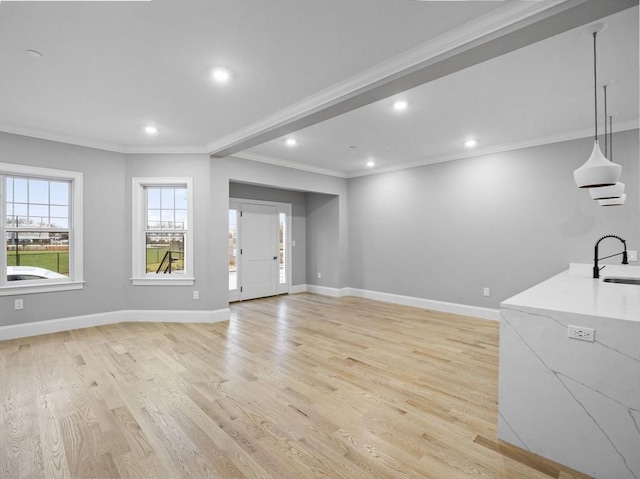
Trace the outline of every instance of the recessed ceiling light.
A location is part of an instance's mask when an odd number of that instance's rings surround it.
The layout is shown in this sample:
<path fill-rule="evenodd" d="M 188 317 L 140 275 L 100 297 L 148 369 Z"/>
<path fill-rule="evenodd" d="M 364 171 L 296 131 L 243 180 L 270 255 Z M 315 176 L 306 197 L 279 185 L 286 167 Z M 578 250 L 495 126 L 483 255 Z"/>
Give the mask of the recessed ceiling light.
<path fill-rule="evenodd" d="M 406 109 L 408 105 L 409 104 L 405 101 L 403 100 L 399 100 L 395 102 L 394 101 L 393 108 L 396 110 L 401 111 Z"/>
<path fill-rule="evenodd" d="M 158 131 L 156 127 L 152 126 L 148 126 L 146 127 L 145 128 L 145 132 L 151 135 L 153 135 L 157 133 Z"/>
<path fill-rule="evenodd" d="M 43 54 L 35 50 L 29 49 L 27 51 L 26 49 L 26 54 L 34 58 L 39 58 L 43 56 Z"/>
<path fill-rule="evenodd" d="M 297 140 L 296 140 L 293 138 L 289 138 L 284 142 L 289 146 L 295 146 L 297 144 Z"/>
<path fill-rule="evenodd" d="M 372 160 L 368 160 L 366 164 L 367 167 L 371 167 L 375 166 L 375 162 Z"/>
<path fill-rule="evenodd" d="M 465 146 L 469 148 L 475 147 L 477 145 L 477 141 L 472 139 L 471 140 L 467 140 L 465 143 Z"/>
<path fill-rule="evenodd" d="M 221 68 L 217 68 L 212 71 L 212 76 L 215 81 L 219 83 L 225 83 L 229 81 L 230 77 L 230 73 L 227 69 Z"/>

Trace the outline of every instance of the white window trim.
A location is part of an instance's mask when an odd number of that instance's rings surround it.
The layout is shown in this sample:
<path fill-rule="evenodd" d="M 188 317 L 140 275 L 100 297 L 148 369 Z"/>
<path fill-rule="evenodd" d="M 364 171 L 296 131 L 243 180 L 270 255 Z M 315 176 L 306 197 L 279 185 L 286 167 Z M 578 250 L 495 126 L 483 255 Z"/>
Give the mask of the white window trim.
<path fill-rule="evenodd" d="M 18 295 L 83 289 L 83 273 L 83 173 L 79 172 L 6 163 L 0 163 L 0 174 L 69 181 L 71 182 L 71 217 L 69 243 L 69 279 L 17 282 L 18 284 L 7 284 L 6 279 L 7 275 L 6 262 L 6 246 L 0 247 L 0 296 Z M 6 218 L 1 218 L 0 225 L 0 233 L 4 243 L 6 240 Z M 0 211 L 6 211 L 5 200 L 5 195 L 2 194 Z"/>
<path fill-rule="evenodd" d="M 193 242 L 194 234 L 193 211 L 193 179 L 189 177 L 133 177 L 132 184 L 132 284 L 136 286 L 189 286 L 194 284 L 195 280 L 193 275 L 194 267 L 194 257 Z M 180 277 L 170 277 L 145 272 L 145 261 L 146 255 L 144 237 L 145 230 L 144 226 L 146 218 L 144 188 L 150 186 L 187 186 L 187 221 L 185 271 L 185 275 Z"/>

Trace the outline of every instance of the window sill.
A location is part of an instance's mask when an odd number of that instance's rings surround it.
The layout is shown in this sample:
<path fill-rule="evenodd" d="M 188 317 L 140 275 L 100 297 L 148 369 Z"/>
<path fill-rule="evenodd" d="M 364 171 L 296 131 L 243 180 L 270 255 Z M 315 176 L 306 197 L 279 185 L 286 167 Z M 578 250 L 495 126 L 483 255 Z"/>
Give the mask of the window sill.
<path fill-rule="evenodd" d="M 189 278 L 185 277 L 179 278 L 154 278 L 148 277 L 146 278 L 131 278 L 132 285 L 137 286 L 190 286 L 194 285 L 195 278 Z"/>
<path fill-rule="evenodd" d="M 21 295 L 27 294 L 44 293 L 65 291 L 78 290 L 83 289 L 84 285 L 84 281 L 79 281 L 77 282 L 64 282 L 44 284 L 18 285 L 13 285 L 0 287 L 0 296 Z"/>

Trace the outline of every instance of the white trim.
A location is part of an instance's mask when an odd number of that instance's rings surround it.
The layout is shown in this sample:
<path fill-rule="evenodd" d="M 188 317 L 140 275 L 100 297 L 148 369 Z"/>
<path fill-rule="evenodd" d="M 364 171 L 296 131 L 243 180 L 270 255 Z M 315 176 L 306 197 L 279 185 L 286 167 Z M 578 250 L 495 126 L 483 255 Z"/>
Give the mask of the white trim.
<path fill-rule="evenodd" d="M 437 59 L 447 55 L 452 56 L 461 48 L 469 47 L 483 40 L 492 39 L 501 32 L 516 28 L 520 22 L 548 15 L 555 9 L 562 9 L 567 0 L 540 0 L 535 2 L 511 2 L 450 30 L 424 43 L 406 51 L 312 95 L 294 104 L 215 141 L 206 146 L 210 154 L 214 155 L 248 139 L 303 118 L 313 113 L 346 101 L 361 92 L 369 90 L 389 80 L 406 75 Z"/>
<path fill-rule="evenodd" d="M 71 136 L 17 125 L 5 122 L 0 122 L 0 131 L 2 132 L 35 138 L 48 141 L 52 141 L 82 147 L 103 150 L 123 154 L 207 154 L 209 151 L 206 146 L 168 146 L 164 147 L 150 146 L 125 146 L 121 144 Z M 150 0 L 134 0 L 137 1 L 152 1 Z"/>
<path fill-rule="evenodd" d="M 292 248 L 293 228 L 292 203 L 277 202 L 264 200 L 258 200 L 243 198 L 229 197 L 229 210 L 233 209 L 237 211 L 238 215 L 236 219 L 237 237 L 238 242 L 237 247 L 239 251 L 242 249 L 242 206 L 248 204 L 271 206 L 276 208 L 277 220 L 279 223 L 279 214 L 284 212 L 286 219 L 286 231 L 288 231 L 286 238 L 285 253 L 287 260 L 286 283 L 280 284 L 278 274 L 277 295 L 290 293 L 293 268 L 293 259 Z M 242 282 L 241 254 L 237 254 L 236 276 L 237 281 L 235 290 L 229 290 L 229 302 L 243 301 L 241 290 Z"/>
<path fill-rule="evenodd" d="M 132 276 L 131 280 L 133 286 L 144 285 L 172 286 L 179 285 L 193 285 L 195 280 L 192 276 L 194 269 L 194 200 L 193 178 L 189 177 L 132 177 Z M 145 228 L 146 207 L 144 190 L 145 186 L 185 186 L 187 190 L 187 227 L 185 235 L 185 276 L 176 274 L 169 277 L 162 275 L 146 274 L 144 264 L 146 256 L 145 245 L 143 240 Z M 160 233 L 164 232 L 169 233 L 171 231 L 157 231 Z"/>
<path fill-rule="evenodd" d="M 0 122 L 0 131 L 7 133 L 13 134 L 62 143 L 78 146 L 121 153 L 125 153 L 123 145 L 107 142 L 102 142 L 97 140 L 87 139 L 45 131 L 33 128 L 21 126 L 5 122 Z"/>
<path fill-rule="evenodd" d="M 244 152 L 235 153 L 229 157 L 252 161 L 324 175 L 347 179 L 402 170 L 444 162 L 464 159 L 551 144 L 591 137 L 593 131 L 585 130 L 580 130 L 522 141 L 493 146 L 466 152 L 459 152 L 437 156 L 425 157 L 415 160 L 395 164 L 385 167 L 355 171 L 349 173 L 297 163 L 254 153 Z M 614 128 L 614 133 L 618 133 L 639 128 L 640 122 L 636 119 L 621 123 Z"/>
<path fill-rule="evenodd" d="M 349 173 L 346 178 L 352 178 L 408 169 L 423 166 L 439 163 L 483 156 L 486 155 L 547 145 L 591 137 L 594 132 L 587 130 L 581 130 L 554 135 L 541 138 L 536 138 L 529 140 L 499 145 L 471 151 L 428 157 L 412 161 L 400 163 L 375 169 L 370 169 Z M 616 127 L 614 133 L 637 129 L 640 125 L 638 119 L 622 123 Z"/>
<path fill-rule="evenodd" d="M 121 144 L 76 137 L 44 131 L 4 122 L 0 122 L 0 131 L 126 154 L 131 153 L 197 153 L 210 154 L 224 149 L 247 138 L 304 117 L 314 112 L 347 100 L 359 92 L 369 90 L 388 80 L 403 76 L 440 57 L 453 54 L 457 49 L 497 36 L 501 31 L 512 30 L 525 22 L 530 22 L 540 17 L 548 17 L 575 4 L 585 0 L 537 0 L 539 1 L 510 2 L 389 59 L 345 80 L 337 83 L 242 129 L 202 146 L 126 146 Z M 333 176 L 342 176 L 343 172 L 338 174 L 324 173 Z"/>
<path fill-rule="evenodd" d="M 83 277 L 83 187 L 83 172 L 40 167 L 2 162 L 0 166 L 0 178 L 4 175 L 15 175 L 33 178 L 42 178 L 48 180 L 60 180 L 70 182 L 69 201 L 69 223 L 68 227 L 69 235 L 69 279 L 62 281 L 40 281 L 36 283 L 27 280 L 21 285 L 5 284 L 7 276 L 6 271 L 7 261 L 5 244 L 0 250 L 0 296 L 9 295 L 82 289 L 84 284 Z M 0 235 L 5 242 L 6 227 L 3 219 L 0 229 Z M 0 198 L 1 212 L 5 211 L 5 198 Z M 4 185 L 1 185 L 0 191 L 4 192 Z"/>
<path fill-rule="evenodd" d="M 229 158 L 234 158 L 277 166 L 346 179 L 408 169 L 427 165 L 516 150 L 591 137 L 593 132 L 589 130 L 580 130 L 527 140 L 504 144 L 476 150 L 423 158 L 384 167 L 357 171 L 348 173 L 280 159 L 245 151 L 232 154 Z M 0 124 L 0 131 L 64 143 L 117 152 L 125 154 L 130 153 L 147 153 L 168 154 L 207 153 L 208 149 L 196 148 L 166 148 L 159 147 L 146 149 L 141 147 L 133 151 L 125 151 L 107 148 L 97 145 L 83 144 L 69 140 L 50 138 L 33 133 L 25 132 L 15 132 L 5 128 L 4 124 Z M 617 133 L 640 128 L 639 120 L 635 119 L 615 125 L 613 133 Z"/>
<path fill-rule="evenodd" d="M 78 290 L 83 289 L 85 282 L 83 281 L 79 282 L 71 281 L 62 281 L 55 283 L 20 285 L 8 285 L 0 288 L 0 296 L 21 295 L 39 293 L 45 293 L 63 291 Z M 15 281 L 10 282 L 15 284 Z"/>
<path fill-rule="evenodd" d="M 0 326 L 0 340 L 6 340 L 85 328 L 110 324 L 129 322 L 159 322 L 182 323 L 212 323 L 230 320 L 230 308 L 208 311 L 162 310 L 124 310 L 63 318 L 4 326 Z"/>
<path fill-rule="evenodd" d="M 189 277 L 175 277 L 171 278 L 159 277 L 146 277 L 144 278 L 131 278 L 131 284 L 135 286 L 193 286 L 195 283 L 195 278 Z"/>
<path fill-rule="evenodd" d="M 500 321 L 500 313 L 498 309 L 487 308 L 420 298 L 360 289 L 354 288 L 349 288 L 349 295 L 369 299 L 397 304 L 419 308 L 479 318 L 496 321 Z"/>
<path fill-rule="evenodd" d="M 275 203 L 277 206 L 277 228 L 279 232 L 280 213 L 285 215 L 285 239 L 286 241 L 284 246 L 285 264 L 285 272 L 286 280 L 284 284 L 280 283 L 280 276 L 279 265 L 277 269 L 278 273 L 277 288 L 278 294 L 284 294 L 289 293 L 292 279 L 293 266 L 292 257 L 292 238 L 293 234 L 292 227 L 293 222 L 292 217 L 292 204 L 288 203 L 283 203 L 279 204 Z"/>
<path fill-rule="evenodd" d="M 306 287 L 306 291 L 312 293 L 333 297 L 343 297 L 349 295 L 349 288 L 335 288 L 315 285 L 307 284 Z"/>
<path fill-rule="evenodd" d="M 295 294 L 302 293 L 307 291 L 307 285 L 305 284 L 301 284 L 303 285 L 295 285 L 291 286 L 289 290 L 289 294 Z"/>
<path fill-rule="evenodd" d="M 342 178 L 347 178 L 350 176 L 345 173 L 329 169 L 283 160 L 276 158 L 244 151 L 244 152 L 235 153 L 229 157 L 232 158 L 258 162 L 286 168 L 295 169 L 313 173 Z"/>
<path fill-rule="evenodd" d="M 448 313 L 467 316 L 496 321 L 500 321 L 500 311 L 495 309 L 440 301 L 380 292 L 355 288 L 342 288 L 340 289 L 307 284 L 305 285 L 296 285 L 291 289 L 290 294 L 308 292 L 333 297 L 337 297 L 352 296 L 379 301 Z"/>

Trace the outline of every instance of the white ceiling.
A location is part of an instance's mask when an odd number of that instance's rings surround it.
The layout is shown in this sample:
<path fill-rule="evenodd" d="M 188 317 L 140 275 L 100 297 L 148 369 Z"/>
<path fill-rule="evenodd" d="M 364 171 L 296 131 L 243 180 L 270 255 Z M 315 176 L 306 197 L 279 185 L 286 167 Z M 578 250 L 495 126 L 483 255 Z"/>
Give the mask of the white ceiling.
<path fill-rule="evenodd" d="M 358 104 L 334 95 L 349 86 L 365 85 L 372 93 L 382 71 L 391 79 L 394 65 L 435 45 L 482 30 L 495 19 L 502 21 L 514 8 L 527 9 L 523 18 L 559 4 L 586 2 L 582 0 L 427 2 L 404 0 L 370 1 L 157 1 L 147 2 L 0 2 L 0 130 L 125 152 L 212 152 L 236 143 L 235 155 L 345 176 L 371 172 L 363 165 L 371 156 L 376 162 L 376 171 L 455 158 L 469 154 L 462 142 L 473 135 L 478 141 L 476 152 L 590 134 L 593 127 L 591 39 L 584 36 L 582 26 L 378 101 L 374 95 Z M 609 26 L 598 38 L 599 78 L 616 81 L 609 87 L 609 107 L 618 130 L 638 126 L 638 7 L 634 7 L 603 19 Z M 225 66 L 233 73 L 230 83 L 219 86 L 210 80 L 213 66 Z M 300 143 L 294 148 L 288 148 L 273 132 L 290 132 Z M 327 119 L 298 130 L 321 105 Z M 396 98 L 406 99 L 410 106 L 402 113 L 390 108 Z M 150 137 L 142 130 L 148 123 L 158 127 L 158 134 Z M 41 59 L 26 55 L 27 48 L 44 53 Z M 342 106 L 342 114 L 329 113 L 329 104 Z"/>

